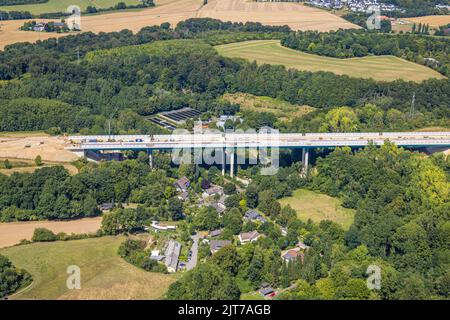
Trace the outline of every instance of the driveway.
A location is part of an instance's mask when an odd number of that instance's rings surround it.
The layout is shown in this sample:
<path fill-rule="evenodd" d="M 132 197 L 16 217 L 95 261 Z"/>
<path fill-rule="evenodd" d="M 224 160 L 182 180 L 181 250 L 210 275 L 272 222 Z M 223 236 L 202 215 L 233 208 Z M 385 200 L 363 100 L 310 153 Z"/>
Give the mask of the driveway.
<path fill-rule="evenodd" d="M 191 248 L 192 255 L 190 260 L 188 261 L 186 265 L 186 269 L 189 270 L 193 269 L 197 264 L 198 256 L 198 242 L 200 238 L 200 235 L 197 233 L 191 237 L 193 240 L 193 244 Z"/>

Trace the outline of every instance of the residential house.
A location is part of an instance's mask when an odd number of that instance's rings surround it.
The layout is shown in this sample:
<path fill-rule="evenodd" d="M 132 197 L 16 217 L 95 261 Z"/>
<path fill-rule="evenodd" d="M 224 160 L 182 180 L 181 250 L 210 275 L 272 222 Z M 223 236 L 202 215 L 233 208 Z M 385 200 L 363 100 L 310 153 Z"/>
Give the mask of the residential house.
<path fill-rule="evenodd" d="M 222 234 L 223 230 L 221 229 L 216 229 L 218 230 L 214 230 L 209 232 L 209 236 L 214 237 L 220 236 Z"/>
<path fill-rule="evenodd" d="M 256 231 L 250 231 L 252 232 L 241 233 L 239 236 L 239 240 L 241 244 L 257 241 L 258 239 L 261 235 Z"/>
<path fill-rule="evenodd" d="M 113 209 L 114 207 L 114 203 L 104 203 L 100 205 L 99 206 L 98 208 L 102 211 L 109 211 Z"/>
<path fill-rule="evenodd" d="M 282 253 L 282 257 L 285 262 L 287 263 L 291 262 L 300 258 L 300 259 L 303 264 L 304 258 L 304 254 L 305 253 L 301 252 L 300 248 L 296 247 L 297 248 L 290 249 Z"/>
<path fill-rule="evenodd" d="M 203 195 L 203 197 L 207 197 L 216 195 L 217 194 L 222 195 L 223 193 L 223 188 L 220 186 L 215 185 L 210 187 L 209 188 L 204 190 Z"/>
<path fill-rule="evenodd" d="M 37 23 L 33 26 L 32 30 L 33 28 L 33 31 L 41 32 L 45 31 L 45 25 L 47 24 L 43 23 Z"/>
<path fill-rule="evenodd" d="M 180 193 L 177 197 L 179 199 L 183 201 L 186 201 L 188 199 L 189 195 L 190 194 L 186 191 L 184 191 Z"/>
<path fill-rule="evenodd" d="M 210 243 L 210 249 L 213 254 L 215 253 L 223 247 L 229 245 L 231 245 L 232 242 L 229 240 L 211 240 Z"/>
<path fill-rule="evenodd" d="M 264 282 L 261 285 L 259 292 L 265 297 L 269 296 L 273 296 L 275 295 L 275 291 L 273 289 L 268 283 Z"/>
<path fill-rule="evenodd" d="M 248 220 L 249 221 L 254 221 L 256 220 L 261 222 L 262 223 L 268 222 L 267 221 L 267 220 L 259 214 L 256 210 L 250 209 L 244 215 L 244 219 Z"/>
<path fill-rule="evenodd" d="M 165 256 L 160 254 L 160 251 L 158 250 L 152 250 L 151 252 L 150 259 L 158 261 L 160 261 L 164 260 Z"/>
<path fill-rule="evenodd" d="M 175 272 L 178 270 L 178 266 L 179 258 L 181 250 L 181 244 L 178 242 L 174 240 L 169 240 L 165 253 L 165 265 L 167 266 L 167 270 L 170 272 Z"/>
<path fill-rule="evenodd" d="M 188 189 L 190 185 L 190 180 L 185 176 L 183 176 L 183 177 L 177 180 L 176 180 L 174 184 L 178 191 L 181 191 L 186 192 Z"/>
<path fill-rule="evenodd" d="M 226 208 L 223 206 L 222 206 L 218 203 L 214 203 L 210 205 L 210 206 L 216 210 L 219 215 L 220 215 L 224 212 Z"/>
<path fill-rule="evenodd" d="M 154 229 L 159 230 L 175 230 L 176 228 L 176 226 L 168 225 L 159 223 L 158 221 L 152 221 L 152 223 L 151 225 Z"/>
<path fill-rule="evenodd" d="M 304 251 L 309 249 L 310 247 L 301 241 L 298 241 L 297 246 L 298 247 L 301 249 L 299 250 L 303 250 Z"/>

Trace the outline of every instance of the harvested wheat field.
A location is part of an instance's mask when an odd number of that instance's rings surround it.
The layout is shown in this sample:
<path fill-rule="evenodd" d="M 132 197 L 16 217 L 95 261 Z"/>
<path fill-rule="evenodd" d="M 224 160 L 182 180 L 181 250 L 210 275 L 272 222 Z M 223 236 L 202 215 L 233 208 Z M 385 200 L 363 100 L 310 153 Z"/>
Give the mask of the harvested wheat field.
<path fill-rule="evenodd" d="M 125 29 L 136 32 L 146 26 L 159 25 L 164 22 L 169 22 L 173 27 L 179 22 L 190 18 L 201 17 L 210 17 L 225 21 L 242 22 L 252 21 L 270 25 L 287 25 L 296 30 L 315 30 L 324 31 L 335 30 L 339 28 L 359 28 L 343 19 L 324 10 L 305 6 L 294 3 L 267 3 L 247 2 L 243 0 L 211 0 L 203 7 L 203 0 L 156 0 L 156 7 L 135 11 L 128 11 L 82 16 L 81 21 L 81 31 L 89 31 L 94 33 L 119 31 Z M 26 20 L 17 20 L 0 22 L 0 49 L 3 49 L 6 45 L 18 42 L 34 42 L 51 38 L 65 36 L 66 34 L 24 31 L 18 30 Z M 39 21 L 59 21 L 51 20 L 39 19 Z"/>
<path fill-rule="evenodd" d="M 174 26 L 180 21 L 195 17 L 197 11 L 201 6 L 202 0 L 156 0 L 157 7 L 145 9 L 138 11 L 131 11 L 115 12 L 93 15 L 85 15 L 81 17 L 81 27 L 82 31 L 89 31 L 97 33 L 102 32 L 111 32 L 126 29 L 136 32 L 146 26 L 159 25 L 164 22 L 169 22 Z M 18 30 L 26 20 L 14 20 L 12 21 L 2 21 L 0 24 L 0 49 L 3 49 L 6 45 L 18 42 L 34 42 L 51 38 L 66 36 L 64 34 L 24 31 Z M 58 20 L 38 19 L 38 21 L 60 21 Z"/>
<path fill-rule="evenodd" d="M 432 27 L 436 27 L 435 28 L 449 24 L 450 24 L 450 15 L 433 15 L 429 16 L 426 16 L 410 18 L 404 18 L 404 20 L 410 21 L 417 24 L 420 23 L 424 24 L 428 24 Z"/>
<path fill-rule="evenodd" d="M 299 70 L 315 72 L 320 71 L 326 71 L 341 75 L 346 75 L 359 78 L 370 78 L 381 81 L 391 81 L 400 79 L 419 82 L 431 78 L 444 79 L 445 77 L 432 69 L 394 56 L 370 56 L 358 58 L 351 58 L 343 59 L 321 56 L 302 52 L 281 46 L 279 40 L 256 40 L 220 45 L 215 47 L 220 54 L 227 57 L 235 57 L 247 59 L 262 64 L 283 65 L 288 68 L 294 68 Z"/>
<path fill-rule="evenodd" d="M 65 232 L 67 234 L 75 234 L 94 233 L 101 228 L 102 217 L 96 217 L 94 218 L 86 218 L 77 220 L 65 221 L 38 221 L 22 222 L 0 223 L 0 248 L 14 245 L 20 242 L 22 239 L 31 240 L 33 233 L 36 228 L 46 228 L 53 231 L 55 233 Z"/>
<path fill-rule="evenodd" d="M 71 162 L 77 160 L 78 156 L 71 152 L 63 148 L 70 145 L 63 137 L 52 137 L 44 134 L 36 135 L 32 134 L 28 135 L 18 134 L 0 134 L 0 158 L 17 159 L 25 159 L 34 160 L 39 154 L 43 161 L 58 162 Z"/>
<path fill-rule="evenodd" d="M 296 3 L 282 2 L 257 2 L 242 0 L 210 0 L 199 12 L 198 17 L 209 17 L 219 19 L 224 21 L 241 22 L 259 22 L 266 25 L 287 25 L 294 30 L 312 30 L 325 31 L 336 30 L 340 28 L 346 29 L 351 28 L 359 28 L 359 27 L 335 15 L 323 10 Z"/>

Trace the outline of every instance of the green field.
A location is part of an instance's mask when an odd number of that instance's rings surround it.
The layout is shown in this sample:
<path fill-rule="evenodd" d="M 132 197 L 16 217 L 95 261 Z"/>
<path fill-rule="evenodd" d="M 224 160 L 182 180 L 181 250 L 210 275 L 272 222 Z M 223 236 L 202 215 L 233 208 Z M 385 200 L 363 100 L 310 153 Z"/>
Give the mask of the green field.
<path fill-rule="evenodd" d="M 322 194 L 304 189 L 297 189 L 291 197 L 284 198 L 279 200 L 282 206 L 289 205 L 296 210 L 299 218 L 304 221 L 310 219 L 315 222 L 319 222 L 323 220 L 330 220 L 340 224 L 343 228 L 347 230 L 353 222 L 354 218 L 354 210 L 341 207 L 341 200 Z"/>
<path fill-rule="evenodd" d="M 120 2 L 124 2 L 128 5 L 135 5 L 140 3 L 140 0 L 50 0 L 45 3 L 26 5 L 0 6 L 0 10 L 5 11 L 28 11 L 33 14 L 49 13 L 54 12 L 66 12 L 68 6 L 73 5 L 78 5 L 83 12 L 89 6 L 94 6 L 97 8 L 108 8 L 113 6 Z"/>
<path fill-rule="evenodd" d="M 17 267 L 26 269 L 33 277 L 33 282 L 30 287 L 10 297 L 10 299 L 158 299 L 165 293 L 171 283 L 176 280 L 176 276 L 147 272 L 128 263 L 118 256 L 117 250 L 124 237 L 103 237 L 72 241 L 63 241 L 47 243 L 36 243 L 28 245 L 12 247 L 0 250 L 0 254 L 7 256 Z M 69 265 L 78 265 L 81 270 L 81 290 L 68 290 L 66 286 L 67 275 L 66 270 Z"/>
<path fill-rule="evenodd" d="M 283 65 L 289 68 L 293 68 L 304 71 L 328 71 L 337 74 L 343 74 L 354 77 L 363 78 L 371 78 L 382 81 L 392 81 L 398 79 L 414 81 L 419 82 L 429 78 L 435 78 L 442 79 L 444 76 L 429 68 L 394 56 L 371 56 L 359 58 L 337 59 L 339 58 L 325 57 L 301 52 L 281 46 L 278 40 L 257 40 L 220 45 L 215 47 L 220 54 L 229 57 L 238 57 L 247 59 L 262 64 L 264 63 L 278 65 Z"/>
<path fill-rule="evenodd" d="M 258 96 L 246 93 L 226 93 L 221 97 L 225 100 L 231 103 L 239 104 L 241 107 L 241 111 L 247 110 L 261 112 L 270 112 L 276 115 L 281 120 L 289 120 L 293 117 L 300 117 L 315 110 L 315 108 L 304 105 L 295 105 L 280 99 L 276 99 L 266 96 Z"/>

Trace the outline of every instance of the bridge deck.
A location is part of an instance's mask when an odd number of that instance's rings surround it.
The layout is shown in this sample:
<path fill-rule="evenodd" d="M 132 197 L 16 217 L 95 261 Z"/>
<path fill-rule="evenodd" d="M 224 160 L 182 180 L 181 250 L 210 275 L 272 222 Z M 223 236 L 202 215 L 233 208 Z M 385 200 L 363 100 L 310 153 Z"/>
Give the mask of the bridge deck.
<path fill-rule="evenodd" d="M 398 146 L 413 147 L 450 147 L 450 132 L 389 132 L 385 133 L 313 133 L 301 134 L 297 133 L 263 134 L 240 134 L 236 133 L 218 134 L 206 134 L 154 135 L 121 135 L 71 136 L 67 137 L 73 144 L 66 149 L 73 150 L 135 150 L 158 149 L 189 148 L 263 148 L 267 147 L 294 148 L 337 147 L 341 146 L 360 147 L 366 146 L 371 142 L 377 145 L 382 145 L 387 139 Z"/>

